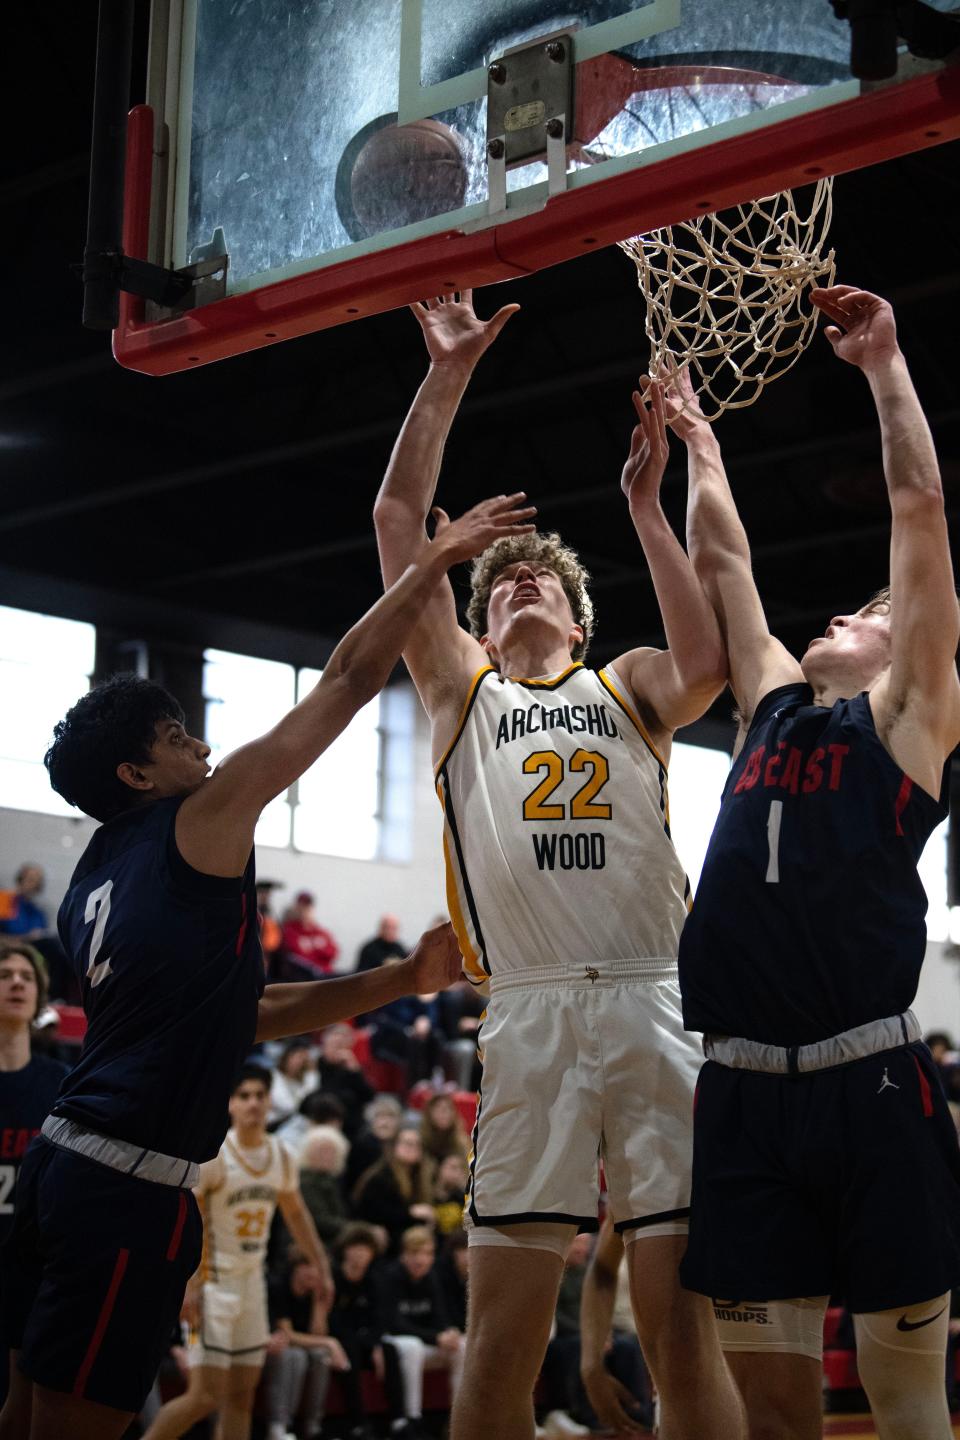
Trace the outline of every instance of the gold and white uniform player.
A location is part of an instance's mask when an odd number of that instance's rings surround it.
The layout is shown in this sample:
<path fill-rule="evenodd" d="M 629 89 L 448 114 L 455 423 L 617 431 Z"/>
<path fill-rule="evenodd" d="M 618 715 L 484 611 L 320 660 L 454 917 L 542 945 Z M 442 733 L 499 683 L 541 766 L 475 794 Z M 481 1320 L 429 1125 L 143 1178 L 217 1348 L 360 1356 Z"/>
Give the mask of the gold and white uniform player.
<path fill-rule="evenodd" d="M 232 1128 L 215 1159 L 202 1167 L 198 1193 L 204 1216 L 203 1288 L 202 1317 L 198 1333 L 190 1338 L 189 1363 L 219 1368 L 262 1365 L 269 1331 L 264 1267 L 272 1220 L 279 1198 L 298 1190 L 297 1165 L 282 1141 L 269 1134 L 259 1147 L 241 1147 Z"/>
<path fill-rule="evenodd" d="M 689 885 L 670 836 L 666 766 L 613 667 L 596 672 L 577 662 L 551 679 L 504 678 L 491 666 L 475 675 L 453 740 L 437 767 L 437 790 L 444 809 L 448 900 L 471 980 L 489 983 L 490 999 L 479 1037 L 484 1069 L 468 1195 L 467 1223 L 482 1228 L 532 1220 L 596 1225 L 599 1157 L 603 1159 L 616 1228 L 659 1235 L 683 1232 L 689 1205 L 693 1090 L 703 1056 L 697 1038 L 683 1030 L 676 966 L 679 935 L 688 909 Z"/>

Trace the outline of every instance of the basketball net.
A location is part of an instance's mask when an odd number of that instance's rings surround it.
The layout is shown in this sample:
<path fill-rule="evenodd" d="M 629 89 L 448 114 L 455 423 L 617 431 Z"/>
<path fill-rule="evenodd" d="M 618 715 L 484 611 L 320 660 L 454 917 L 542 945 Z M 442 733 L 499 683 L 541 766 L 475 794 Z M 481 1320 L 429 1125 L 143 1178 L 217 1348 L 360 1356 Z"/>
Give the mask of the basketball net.
<path fill-rule="evenodd" d="M 708 421 L 716 419 L 723 411 L 752 405 L 766 384 L 787 372 L 811 340 L 819 315 L 804 294 L 810 286 L 831 286 L 835 272 L 834 250 L 822 255 L 832 215 L 832 176 L 818 180 L 808 213 L 802 216 L 790 190 L 722 212 L 703 216 L 618 243 L 637 265 L 639 285 L 647 305 L 645 329 L 651 344 L 651 376 L 656 377 L 686 364 L 692 388 Z"/>

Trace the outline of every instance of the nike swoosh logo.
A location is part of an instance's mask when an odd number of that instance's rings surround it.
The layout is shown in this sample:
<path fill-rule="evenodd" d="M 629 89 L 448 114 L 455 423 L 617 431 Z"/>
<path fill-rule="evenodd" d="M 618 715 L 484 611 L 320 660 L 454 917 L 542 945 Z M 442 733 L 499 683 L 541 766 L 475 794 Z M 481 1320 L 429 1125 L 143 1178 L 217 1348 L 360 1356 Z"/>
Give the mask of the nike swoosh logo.
<path fill-rule="evenodd" d="M 901 1316 L 897 1323 L 897 1329 L 904 1332 L 914 1331 L 924 1327 L 932 1323 L 944 1313 L 946 1307 L 943 1307 L 940 1312 L 919 1322 L 908 1322 L 905 1315 Z"/>

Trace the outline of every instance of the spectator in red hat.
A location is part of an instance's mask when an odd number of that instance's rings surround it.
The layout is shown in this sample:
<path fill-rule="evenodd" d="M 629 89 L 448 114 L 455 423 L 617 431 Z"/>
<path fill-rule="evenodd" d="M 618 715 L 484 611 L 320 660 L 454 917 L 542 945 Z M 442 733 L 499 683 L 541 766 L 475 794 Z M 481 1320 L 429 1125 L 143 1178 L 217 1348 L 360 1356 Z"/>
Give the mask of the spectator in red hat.
<path fill-rule="evenodd" d="M 284 920 L 282 932 L 283 946 L 288 955 L 304 966 L 322 975 L 331 974 L 340 949 L 331 934 L 317 923 L 314 896 L 309 892 L 303 891 L 298 893 Z"/>

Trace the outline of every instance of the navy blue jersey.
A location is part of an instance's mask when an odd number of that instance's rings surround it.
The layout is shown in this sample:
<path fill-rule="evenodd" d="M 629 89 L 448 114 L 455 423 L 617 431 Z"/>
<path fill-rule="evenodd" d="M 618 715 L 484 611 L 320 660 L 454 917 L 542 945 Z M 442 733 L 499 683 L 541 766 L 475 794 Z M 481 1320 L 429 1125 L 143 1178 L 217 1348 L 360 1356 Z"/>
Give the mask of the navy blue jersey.
<path fill-rule="evenodd" d="M 688 1029 L 741 1037 L 785 1047 L 815 1042 L 867 1022 L 905 1011 L 914 998 L 925 949 L 926 896 L 916 867 L 927 838 L 948 810 L 905 776 L 878 738 L 866 692 L 828 708 L 814 705 L 810 686 L 797 683 L 768 692 L 757 707 L 742 750 L 728 776 L 692 911 L 681 937 L 679 960 L 684 1022 Z"/>
<path fill-rule="evenodd" d="M 242 877 L 222 878 L 197 873 L 178 853 L 173 830 L 181 796 L 132 809 L 102 826 L 94 835 L 75 872 L 57 918 L 61 939 L 80 981 L 88 1028 L 79 1062 L 64 1085 L 54 1111 L 100 1133 L 198 1163 L 215 1157 L 228 1129 L 227 1106 L 233 1078 L 254 1044 L 258 1003 L 264 981 L 256 908 L 253 855 Z"/>
<path fill-rule="evenodd" d="M 52 1107 L 68 1068 L 59 1062 L 42 1055 L 36 1055 L 20 1070 L 0 1072 L 0 1245 L 5 1240 L 13 1218 L 15 1188 L 20 1165 L 30 1141 L 37 1133 Z"/>

